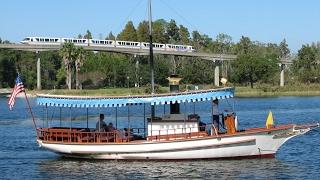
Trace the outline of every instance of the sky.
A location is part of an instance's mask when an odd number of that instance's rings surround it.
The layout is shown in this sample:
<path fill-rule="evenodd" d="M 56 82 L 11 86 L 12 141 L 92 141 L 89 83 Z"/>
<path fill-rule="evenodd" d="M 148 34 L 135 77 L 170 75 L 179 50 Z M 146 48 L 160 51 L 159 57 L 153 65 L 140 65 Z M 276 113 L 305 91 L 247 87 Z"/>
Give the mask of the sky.
<path fill-rule="evenodd" d="M 152 0 L 152 10 L 153 20 L 160 19 L 168 20 L 173 19 L 179 24 L 186 26 L 190 31 L 197 30 L 202 34 L 206 34 L 215 39 L 216 35 L 220 33 L 225 33 L 231 36 L 234 42 L 238 42 L 241 36 L 248 36 L 253 41 L 258 41 L 266 43 L 279 43 L 285 38 L 292 52 L 297 52 L 301 47 L 304 44 L 320 41 L 320 0 L 199 0 Z M 32 0 L 0 0 L 0 37 L 4 40 L 8 40 L 12 42 L 18 42 L 25 37 L 30 36 L 67 37 L 74 37 L 81 33 L 84 34 L 88 28 L 95 38 L 106 37 L 111 30 L 114 34 L 118 34 L 130 19 L 136 27 L 143 20 L 147 20 L 147 0 Z"/>

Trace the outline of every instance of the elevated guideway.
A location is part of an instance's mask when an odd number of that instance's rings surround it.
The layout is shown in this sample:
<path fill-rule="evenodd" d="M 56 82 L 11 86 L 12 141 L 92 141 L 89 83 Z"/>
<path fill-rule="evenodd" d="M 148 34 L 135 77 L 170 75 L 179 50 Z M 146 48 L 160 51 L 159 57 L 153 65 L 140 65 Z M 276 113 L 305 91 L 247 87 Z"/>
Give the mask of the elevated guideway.
<path fill-rule="evenodd" d="M 208 53 L 194 52 L 174 51 L 154 50 L 154 54 L 172 55 L 176 56 L 180 56 L 197 57 L 207 60 L 234 60 L 236 59 L 236 55 L 219 54 Z M 62 48 L 62 46 L 60 45 L 39 45 L 17 44 L 0 44 L 0 48 L 5 49 L 12 49 L 26 51 L 32 51 L 36 52 L 43 51 L 56 51 Z M 128 54 L 141 55 L 146 55 L 150 54 L 148 49 L 134 48 L 112 47 L 87 46 L 80 46 L 82 47 L 86 50 L 91 51 L 99 51 L 112 52 Z"/>

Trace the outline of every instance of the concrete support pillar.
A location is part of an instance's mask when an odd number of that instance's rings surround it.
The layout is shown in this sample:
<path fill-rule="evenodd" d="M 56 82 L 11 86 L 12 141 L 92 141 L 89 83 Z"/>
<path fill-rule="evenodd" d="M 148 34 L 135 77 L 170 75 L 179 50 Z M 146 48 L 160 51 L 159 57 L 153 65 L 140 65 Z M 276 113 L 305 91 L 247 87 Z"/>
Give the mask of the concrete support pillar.
<path fill-rule="evenodd" d="M 214 84 L 215 86 L 219 86 L 220 74 L 220 61 L 215 60 L 214 62 L 215 68 L 214 80 Z"/>
<path fill-rule="evenodd" d="M 41 90 L 41 64 L 40 60 L 39 51 L 35 52 L 37 53 L 37 89 L 40 90 Z"/>
<path fill-rule="evenodd" d="M 285 64 L 280 64 L 280 86 L 283 87 L 284 85 L 284 80 L 285 82 L 284 77 Z"/>
<path fill-rule="evenodd" d="M 173 54 L 171 57 L 172 67 L 173 65 L 172 74 L 176 74 L 176 64 L 175 57 Z"/>

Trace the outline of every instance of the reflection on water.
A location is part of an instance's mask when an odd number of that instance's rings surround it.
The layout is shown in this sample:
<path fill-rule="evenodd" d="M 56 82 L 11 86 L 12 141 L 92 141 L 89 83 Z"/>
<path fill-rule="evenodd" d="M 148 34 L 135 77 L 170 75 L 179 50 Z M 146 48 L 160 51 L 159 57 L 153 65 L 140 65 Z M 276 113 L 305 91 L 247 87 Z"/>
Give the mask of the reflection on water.
<path fill-rule="evenodd" d="M 274 178 L 281 177 L 285 174 L 290 175 L 286 178 L 291 178 L 291 174 L 300 170 L 297 167 L 288 165 L 287 164 L 276 159 L 264 159 L 242 160 L 232 160 L 224 161 L 220 160 L 204 161 L 126 161 L 97 161 L 79 160 L 60 158 L 52 160 L 43 160 L 39 161 L 38 168 L 39 173 L 46 177 L 52 177 L 61 176 L 67 178 L 74 178 L 89 177 L 94 179 L 109 178 L 126 178 L 130 177 L 130 179 L 153 178 L 205 178 L 209 179 L 216 178 L 220 179 L 237 178 Z"/>
<path fill-rule="evenodd" d="M 314 179 L 320 176 L 320 129 L 316 130 L 288 141 L 278 152 L 275 159 L 247 159 L 243 160 L 179 161 L 98 161 L 63 158 L 56 154 L 39 148 L 35 140 L 35 134 L 32 123 L 23 99 L 18 99 L 14 109 L 11 113 L 6 106 L 7 99 L 0 98 L 0 130 L 1 134 L 0 143 L 0 165 L 1 179 L 115 179 L 139 179 L 162 178 L 171 179 L 175 178 L 190 179 L 200 178 L 205 179 L 273 179 L 277 178 L 284 179 Z M 282 124 L 287 123 L 310 123 L 320 119 L 320 97 L 278 97 L 274 98 L 243 98 L 235 100 L 236 110 L 242 128 L 263 126 L 269 110 L 273 112 L 276 123 Z M 73 111 L 72 124 L 76 126 L 86 126 L 86 112 L 82 109 Z M 196 112 L 201 116 L 201 120 L 206 121 L 210 120 L 210 104 L 205 103 L 197 103 Z M 132 124 L 137 126 L 143 124 L 141 112 L 141 106 L 130 109 Z M 33 99 L 32 104 L 38 122 L 41 126 L 45 122 L 41 120 L 46 115 L 42 107 L 36 107 Z M 127 108 L 119 108 L 118 120 L 121 126 L 127 125 Z M 91 113 L 89 126 L 94 127 L 99 113 L 98 109 L 88 111 Z M 115 120 L 114 109 L 99 110 L 106 114 L 106 122 Z M 63 110 L 63 122 L 65 126 L 70 126 L 70 114 L 69 110 Z M 48 115 L 49 119 L 57 118 L 60 112 L 56 109 Z M 169 109 L 162 106 L 157 109 L 158 116 Z M 189 113 L 193 112 L 193 105 L 186 108 Z M 48 121 L 49 126 L 60 121 Z M 227 107 L 228 103 L 221 103 L 223 109 Z M 73 118 L 79 114 L 81 118 Z"/>

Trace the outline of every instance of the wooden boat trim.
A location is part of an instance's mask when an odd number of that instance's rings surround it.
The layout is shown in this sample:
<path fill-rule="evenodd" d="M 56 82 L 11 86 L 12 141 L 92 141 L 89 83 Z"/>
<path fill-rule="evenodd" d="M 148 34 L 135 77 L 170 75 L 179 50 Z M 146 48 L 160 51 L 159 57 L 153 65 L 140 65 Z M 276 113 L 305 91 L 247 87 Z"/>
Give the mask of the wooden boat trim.
<path fill-rule="evenodd" d="M 148 144 L 167 143 L 178 142 L 191 141 L 206 140 L 211 139 L 215 139 L 232 137 L 248 135 L 254 134 L 269 133 L 276 131 L 282 130 L 286 130 L 294 127 L 295 126 L 291 124 L 289 125 L 283 125 L 274 127 L 269 129 L 265 128 L 254 128 L 248 129 L 242 132 L 238 132 L 234 134 L 220 134 L 217 136 L 210 136 L 185 138 L 181 139 L 163 140 L 157 140 L 153 141 L 149 140 L 138 140 L 127 142 L 120 142 L 116 143 L 112 142 L 96 142 L 92 143 L 82 142 L 71 142 L 53 141 L 49 141 L 38 139 L 44 143 L 49 144 L 55 144 L 76 145 L 139 145 Z M 170 139 L 170 135 L 166 135 L 169 136 Z"/>

